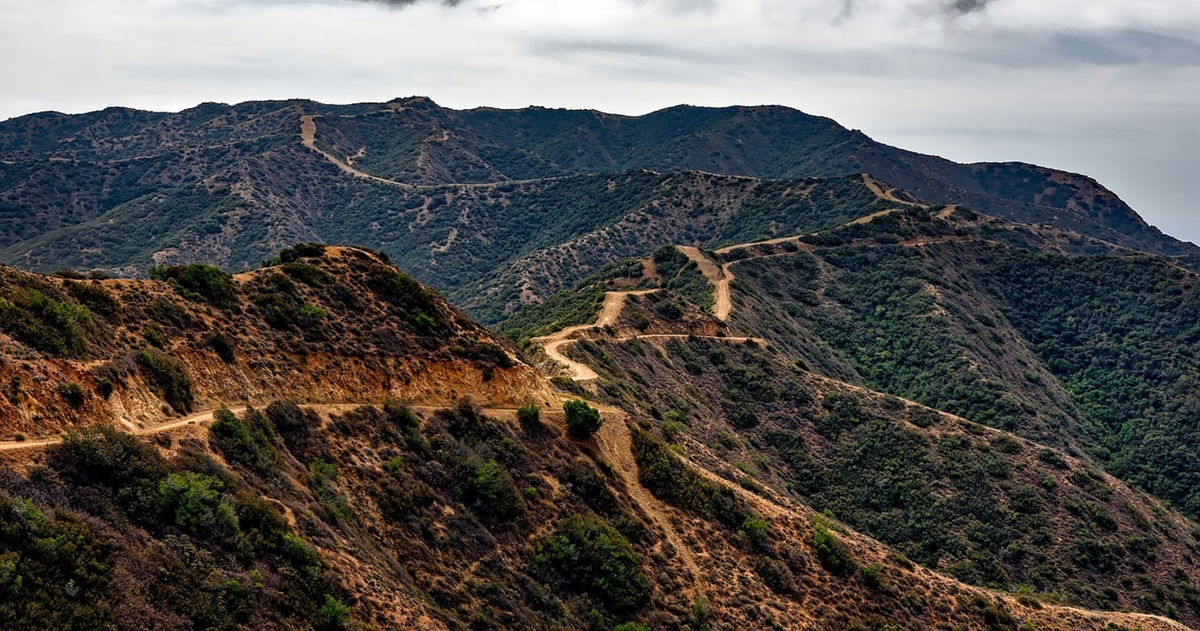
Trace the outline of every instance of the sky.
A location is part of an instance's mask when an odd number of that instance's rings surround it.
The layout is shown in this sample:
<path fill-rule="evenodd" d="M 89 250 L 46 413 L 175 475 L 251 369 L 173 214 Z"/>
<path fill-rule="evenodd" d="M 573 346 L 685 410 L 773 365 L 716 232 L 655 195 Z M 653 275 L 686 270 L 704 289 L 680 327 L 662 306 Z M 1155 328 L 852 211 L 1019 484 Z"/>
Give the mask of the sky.
<path fill-rule="evenodd" d="M 965 162 L 1019 160 L 1088 174 L 1119 194 L 1149 221 L 1174 236 L 1200 243 L 1200 220 L 1195 191 L 1200 165 L 1200 0 L 44 0 L 0 0 L 0 119 L 37 111 L 84 112 L 112 105 L 175 111 L 201 103 L 301 97 L 341 104 L 423 94 L 448 107 L 543 105 L 639 114 L 680 103 L 700 105 L 781 104 L 831 118 L 889 144 Z"/>

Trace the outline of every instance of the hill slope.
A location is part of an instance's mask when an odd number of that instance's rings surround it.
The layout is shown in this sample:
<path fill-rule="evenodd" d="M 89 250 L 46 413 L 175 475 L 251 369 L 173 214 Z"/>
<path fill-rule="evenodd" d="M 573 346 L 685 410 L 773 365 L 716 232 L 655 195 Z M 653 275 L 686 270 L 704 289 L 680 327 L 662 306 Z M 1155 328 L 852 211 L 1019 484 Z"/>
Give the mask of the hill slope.
<path fill-rule="evenodd" d="M 645 429 L 653 424 L 640 407 L 596 406 L 603 422 L 594 438 L 572 438 L 547 382 L 488 333 L 369 251 L 305 245 L 283 252 L 277 265 L 230 277 L 202 266 L 156 270 L 151 281 L 52 279 L 4 268 L 0 299 L 6 391 L 3 429 L 31 434 L 0 443 L 0 560 L 3 564 L 0 617 L 6 629 L 372 629 L 607 629 L 631 621 L 657 629 L 738 628 L 901 628 L 1183 629 L 1165 618 L 1129 613 L 1099 613 L 972 587 L 921 566 L 780 492 L 745 489 L 708 470 L 705 453 L 682 457 Z M 1149 536 L 1162 560 L 1147 567 L 1164 572 L 1177 558 L 1179 517 L 1165 515 Z M 1146 500 L 1107 480 L 1116 495 L 1148 510 Z M 122 423 L 146 439 L 119 432 Z M 450 399 L 466 395 L 483 407 Z"/>
<path fill-rule="evenodd" d="M 677 242 L 708 246 L 828 227 L 898 202 L 890 189 L 896 186 L 932 203 L 961 203 L 1015 221 L 1051 224 L 1126 247 L 1190 259 L 1197 248 L 1158 233 L 1112 193 L 1085 177 L 1022 164 L 962 165 L 889 147 L 827 120 L 783 107 L 673 108 L 637 117 L 568 110 L 449 110 L 421 97 L 376 104 L 332 106 L 303 101 L 206 104 L 172 115 L 115 108 L 85 115 L 38 114 L 0 122 L 0 260 L 44 272 L 63 267 L 102 268 L 136 276 L 151 262 L 207 262 L 245 269 L 287 243 L 308 240 L 360 243 L 387 252 L 420 280 L 434 285 L 486 322 L 495 323 L 524 302 L 537 301 L 581 278 L 575 271 Z M 850 175 L 866 172 L 884 181 L 856 191 Z M 721 178 L 696 171 L 743 176 Z"/>

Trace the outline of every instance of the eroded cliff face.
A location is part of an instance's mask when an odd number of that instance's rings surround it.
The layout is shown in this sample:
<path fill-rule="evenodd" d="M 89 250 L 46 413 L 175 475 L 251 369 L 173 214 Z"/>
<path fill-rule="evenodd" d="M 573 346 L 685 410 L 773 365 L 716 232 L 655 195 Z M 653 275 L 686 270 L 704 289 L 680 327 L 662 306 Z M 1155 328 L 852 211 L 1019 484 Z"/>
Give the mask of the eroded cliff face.
<path fill-rule="evenodd" d="M 354 249 L 314 248 L 303 256 L 289 253 L 287 262 L 231 277 L 205 267 L 161 269 L 167 280 L 106 280 L 45 277 L 5 269 L 0 272 L 0 306 L 5 318 L 0 330 L 0 437 L 42 437 L 73 427 L 98 423 L 138 428 L 227 405 L 254 404 L 284 399 L 314 403 L 370 403 L 393 399 L 431 405 L 449 405 L 465 397 L 488 406 L 515 406 L 527 400 L 545 403 L 552 398 L 543 378 L 503 342 L 461 315 L 432 291 L 415 283 L 373 254 Z"/>

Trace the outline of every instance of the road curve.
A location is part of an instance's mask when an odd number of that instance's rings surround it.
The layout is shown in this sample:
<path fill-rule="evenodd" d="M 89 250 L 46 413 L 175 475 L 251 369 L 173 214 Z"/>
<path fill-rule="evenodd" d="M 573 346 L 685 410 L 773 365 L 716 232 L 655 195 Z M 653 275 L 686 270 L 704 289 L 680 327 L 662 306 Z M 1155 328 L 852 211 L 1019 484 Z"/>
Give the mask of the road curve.
<path fill-rule="evenodd" d="M 530 341 L 540 344 L 548 357 L 566 368 L 571 379 L 578 381 L 590 381 L 598 379 L 599 375 L 589 367 L 566 356 L 560 349 L 565 346 L 578 340 L 573 337 L 576 333 L 591 329 L 607 327 L 615 324 L 629 295 L 644 295 L 658 291 L 658 289 L 645 289 L 643 290 L 615 291 L 606 292 L 600 311 L 595 322 L 587 324 L 573 325 L 549 335 L 534 338 Z"/>

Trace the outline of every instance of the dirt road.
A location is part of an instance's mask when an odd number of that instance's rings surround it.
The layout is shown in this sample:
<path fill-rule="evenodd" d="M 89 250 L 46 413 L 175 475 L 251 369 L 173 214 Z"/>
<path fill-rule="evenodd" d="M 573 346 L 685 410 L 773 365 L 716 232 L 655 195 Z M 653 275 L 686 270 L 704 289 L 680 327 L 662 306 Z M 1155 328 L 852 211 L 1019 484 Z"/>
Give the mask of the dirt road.
<path fill-rule="evenodd" d="M 598 379 L 599 375 L 586 365 L 571 359 L 561 352 L 562 347 L 578 341 L 573 335 L 586 330 L 606 327 L 615 324 L 624 306 L 627 297 L 631 295 L 643 295 L 659 291 L 656 289 L 616 291 L 606 292 L 600 311 L 594 323 L 570 326 L 550 335 L 533 338 L 532 341 L 541 345 L 546 355 L 566 368 L 571 379 L 578 381 L 592 381 Z"/>
<path fill-rule="evenodd" d="M 730 277 L 726 271 L 717 267 L 715 263 L 701 252 L 698 248 L 691 246 L 676 246 L 677 250 L 695 263 L 701 272 L 714 288 L 714 299 L 713 314 L 719 321 L 726 321 L 731 310 L 731 302 L 729 290 Z"/>

